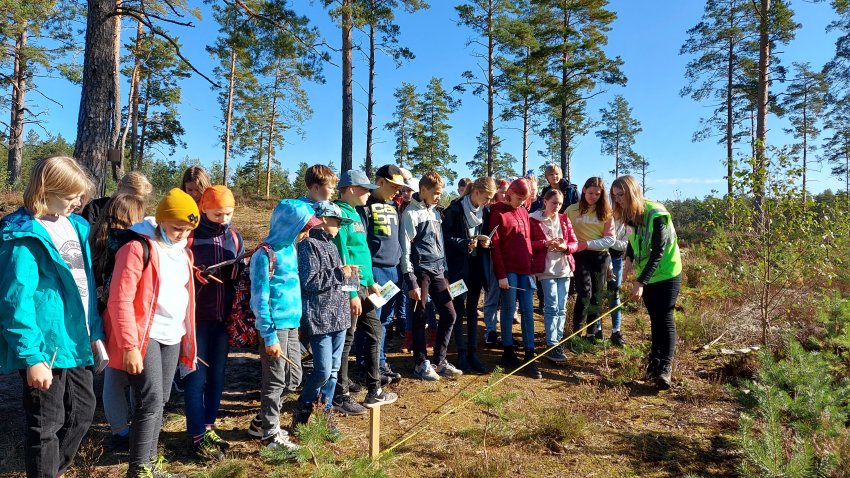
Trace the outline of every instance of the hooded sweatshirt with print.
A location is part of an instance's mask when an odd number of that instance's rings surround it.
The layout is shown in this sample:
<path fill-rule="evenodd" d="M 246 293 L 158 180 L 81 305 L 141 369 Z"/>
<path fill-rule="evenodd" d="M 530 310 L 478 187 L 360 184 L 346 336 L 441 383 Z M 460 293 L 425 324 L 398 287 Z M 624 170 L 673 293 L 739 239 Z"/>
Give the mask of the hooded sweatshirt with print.
<path fill-rule="evenodd" d="M 303 201 L 291 199 L 282 199 L 272 211 L 269 234 L 263 242 L 269 245 L 275 256 L 275 264 L 271 279 L 269 277 L 269 256 L 264 249 L 260 249 L 252 255 L 250 263 L 251 295 L 250 302 L 251 308 L 256 318 L 256 327 L 266 346 L 278 344 L 277 330 L 299 328 L 302 311 L 301 291 L 298 268 L 296 244 L 297 237 L 314 213 L 313 208 Z"/>
<path fill-rule="evenodd" d="M 88 310 L 87 317 L 78 287 L 67 264 L 60 254 L 46 229 L 23 207 L 5 216 L 0 223 L 0 270 L 5 271 L 0 277 L 0 374 L 4 374 L 42 362 L 49 363 L 55 351 L 54 368 L 71 368 L 93 364 L 90 342 L 105 338 L 102 322 L 97 310 L 88 236 L 89 224 L 75 213 L 67 217 L 76 232 L 81 246 L 83 266 L 89 281 Z"/>
<path fill-rule="evenodd" d="M 129 228 L 149 241 L 149 263 L 144 265 L 144 249 L 140 241 L 130 241 L 120 248 L 116 255 L 114 274 L 110 286 L 107 307 L 104 317 L 104 322 L 107 339 L 107 350 L 109 357 L 109 367 L 124 371 L 123 353 L 136 347 L 145 356 L 162 294 L 170 292 L 169 285 L 162 289 L 161 282 L 169 277 L 162 274 L 160 263 L 161 246 L 155 245 L 157 224 L 153 217 L 149 217 Z M 189 371 L 194 370 L 196 359 L 194 282 L 192 278 L 192 254 L 185 246 L 185 240 L 163 248 L 183 248 L 186 253 L 186 266 L 188 270 L 188 279 L 185 286 L 188 300 L 183 327 L 185 333 L 180 339 L 180 363 Z"/>

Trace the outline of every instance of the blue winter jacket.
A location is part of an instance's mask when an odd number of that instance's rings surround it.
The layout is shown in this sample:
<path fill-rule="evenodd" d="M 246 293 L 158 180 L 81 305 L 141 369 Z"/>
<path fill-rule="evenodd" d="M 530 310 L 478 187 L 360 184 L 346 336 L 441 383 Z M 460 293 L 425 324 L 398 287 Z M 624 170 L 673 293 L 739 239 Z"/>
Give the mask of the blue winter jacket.
<path fill-rule="evenodd" d="M 68 218 L 78 234 L 89 285 L 87 318 L 78 288 L 66 263 L 60 255 L 46 229 L 23 207 L 0 219 L 0 325 L 0 373 L 5 374 L 43 362 L 50 364 L 54 353 L 53 368 L 72 368 L 94 364 L 90 342 L 105 339 L 102 321 L 97 311 L 97 301 L 91 265 L 91 253 L 88 239 L 89 225 L 82 217 L 73 214 Z"/>
<path fill-rule="evenodd" d="M 251 293 L 250 305 L 256 318 L 256 326 L 266 346 L 278 344 L 276 330 L 299 328 L 302 311 L 301 291 L 295 242 L 298 235 L 313 215 L 313 209 L 306 203 L 299 200 L 285 199 L 280 201 L 273 211 L 270 222 L 270 233 L 263 242 L 269 244 L 274 252 L 276 260 L 272 278 L 269 280 L 269 256 L 262 248 L 252 255 L 250 263 Z"/>

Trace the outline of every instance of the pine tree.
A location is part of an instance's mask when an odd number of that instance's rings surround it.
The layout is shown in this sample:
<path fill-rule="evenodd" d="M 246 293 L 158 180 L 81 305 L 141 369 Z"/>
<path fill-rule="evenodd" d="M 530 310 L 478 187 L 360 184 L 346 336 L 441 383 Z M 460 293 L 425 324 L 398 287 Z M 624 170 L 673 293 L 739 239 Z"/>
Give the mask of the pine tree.
<path fill-rule="evenodd" d="M 421 98 L 418 116 L 419 127 L 412 134 L 417 145 L 409 153 L 411 160 L 411 173 L 416 174 L 422 174 L 429 171 L 435 171 L 452 183 L 457 177 L 457 173 L 453 167 L 457 157 L 450 152 L 448 131 L 452 128 L 449 122 L 449 116 L 455 111 L 459 104 L 444 87 L 440 78 L 434 77 L 430 81 L 427 89 Z"/>
<path fill-rule="evenodd" d="M 491 176 L 495 178 L 505 178 L 517 176 L 516 167 L 516 157 L 509 153 L 498 151 L 502 141 L 497 134 L 493 138 L 494 143 L 492 169 L 488 174 L 486 159 L 489 147 L 488 136 L 488 126 L 486 122 L 482 126 L 482 131 L 477 138 L 478 144 L 476 152 L 472 159 L 465 164 L 471 171 L 473 177 Z"/>
<path fill-rule="evenodd" d="M 596 134 L 599 138 L 601 143 L 601 154 L 613 156 L 615 160 L 615 164 L 612 174 L 616 177 L 620 176 L 621 164 L 621 158 L 632 158 L 634 154 L 632 148 L 636 140 L 635 136 L 642 131 L 639 120 L 632 118 L 632 109 L 622 95 L 616 95 L 614 100 L 607 107 L 600 110 L 602 118 L 600 122 L 603 129 L 597 130 Z"/>
<path fill-rule="evenodd" d="M 532 55 L 546 64 L 552 83 L 545 92 L 546 101 L 550 106 L 559 110 L 558 121 L 560 144 L 559 153 L 561 166 L 566 178 L 570 180 L 570 170 L 568 146 L 570 138 L 576 134 L 568 128 L 581 123 L 570 118 L 577 106 L 583 105 L 584 101 L 603 92 L 598 85 L 625 85 L 627 79 L 620 69 L 623 62 L 619 57 L 609 58 L 603 48 L 607 43 L 607 33 L 616 17 L 615 13 L 607 9 L 608 0 L 576 0 L 565 2 L 561 0 L 530 0 L 535 8 L 532 22 L 535 27 L 535 34 L 540 46 Z"/>
<path fill-rule="evenodd" d="M 820 134 L 819 124 L 826 108 L 826 96 L 829 91 L 824 72 L 813 72 L 809 63 L 794 63 L 794 67 L 797 73 L 787 88 L 782 106 L 791 124 L 791 128 L 786 128 L 784 131 L 800 141 L 792 145 L 791 153 L 799 157 L 802 170 L 802 199 L 804 208 L 807 202 L 807 174 L 809 167 L 809 154 L 817 149 L 814 141 Z"/>
<path fill-rule="evenodd" d="M 850 96 L 834 104 L 825 122 L 825 128 L 833 133 L 825 138 L 823 146 L 823 156 L 832 166 L 831 173 L 835 176 L 844 180 L 845 192 L 850 204 Z"/>
<path fill-rule="evenodd" d="M 414 85 L 407 83 L 403 83 L 400 87 L 395 90 L 396 107 L 393 115 L 394 121 L 387 123 L 384 128 L 394 132 L 396 140 L 396 146 L 394 155 L 397 166 L 406 167 L 410 165 L 410 153 L 414 146 L 414 132 L 422 128 L 419 122 L 420 100 Z"/>

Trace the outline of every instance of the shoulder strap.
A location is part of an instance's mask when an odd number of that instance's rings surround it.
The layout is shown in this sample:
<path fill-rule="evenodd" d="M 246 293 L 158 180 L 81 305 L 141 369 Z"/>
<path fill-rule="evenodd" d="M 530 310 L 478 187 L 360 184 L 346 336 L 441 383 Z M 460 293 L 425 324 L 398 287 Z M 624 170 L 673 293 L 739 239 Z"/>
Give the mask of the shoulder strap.
<path fill-rule="evenodd" d="M 258 249 L 263 249 L 266 253 L 268 257 L 269 265 L 268 263 L 269 273 L 269 277 L 270 281 L 273 276 L 276 263 L 276 256 L 273 250 L 269 244 L 265 243 L 258 244 Z"/>
<path fill-rule="evenodd" d="M 194 241 L 194 235 L 195 231 L 193 230 L 189 235 L 187 239 L 187 243 L 186 247 L 189 249 L 191 249 L 193 245 Z"/>
<path fill-rule="evenodd" d="M 240 243 L 239 240 L 238 235 L 234 229 L 233 228 L 229 228 L 229 230 L 236 246 L 236 254 L 238 255 L 240 247 Z"/>

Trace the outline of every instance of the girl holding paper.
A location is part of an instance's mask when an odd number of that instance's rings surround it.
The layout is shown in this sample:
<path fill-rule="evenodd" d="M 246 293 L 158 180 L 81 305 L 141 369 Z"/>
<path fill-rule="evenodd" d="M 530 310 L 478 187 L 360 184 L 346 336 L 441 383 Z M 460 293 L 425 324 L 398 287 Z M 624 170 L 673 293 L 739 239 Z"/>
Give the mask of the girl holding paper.
<path fill-rule="evenodd" d="M 454 306 L 457 316 L 454 332 L 458 352 L 457 365 L 463 372 L 472 371 L 485 374 L 488 370 L 477 356 L 477 314 L 478 304 L 485 278 L 483 259 L 483 249 L 489 249 L 491 241 L 484 228 L 487 221 L 486 206 L 496 193 L 496 183 L 491 177 L 481 177 L 466 186 L 462 196 L 456 200 L 445 210 L 443 218 L 443 232 L 448 268 L 447 278 L 451 284 L 463 279 L 468 292 L 453 297 Z M 466 320 L 466 329 L 464 330 L 464 316 Z"/>

